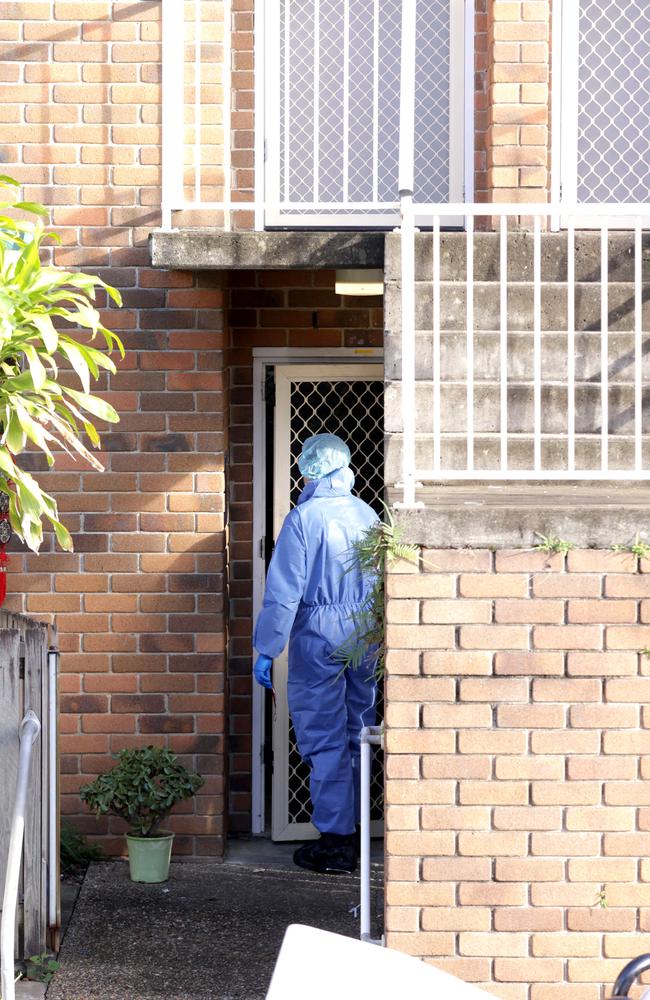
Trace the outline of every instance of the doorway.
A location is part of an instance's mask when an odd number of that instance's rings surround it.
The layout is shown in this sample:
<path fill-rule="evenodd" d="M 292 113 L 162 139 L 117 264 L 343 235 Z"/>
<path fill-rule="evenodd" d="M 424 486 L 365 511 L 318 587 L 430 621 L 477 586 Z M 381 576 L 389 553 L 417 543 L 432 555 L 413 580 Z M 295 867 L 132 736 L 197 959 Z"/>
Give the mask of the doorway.
<path fill-rule="evenodd" d="M 265 574 L 274 541 L 289 510 L 296 502 L 301 490 L 301 478 L 296 464 L 303 439 L 326 430 L 344 437 L 351 449 L 356 493 L 381 515 L 384 492 L 383 455 L 384 436 L 383 367 L 380 360 L 368 363 L 367 357 L 355 357 L 353 352 L 341 351 L 337 358 L 257 358 L 255 364 L 256 404 L 254 442 L 254 513 L 254 617 L 259 611 L 263 596 Z M 253 833 L 263 833 L 269 826 L 273 841 L 307 839 L 318 835 L 310 822 L 309 771 L 300 758 L 288 713 L 286 688 L 287 662 L 286 651 L 274 661 L 275 708 L 263 690 L 255 685 L 253 708 Z M 373 774 L 373 818 L 380 821 L 383 814 L 383 769 L 378 759 Z"/>

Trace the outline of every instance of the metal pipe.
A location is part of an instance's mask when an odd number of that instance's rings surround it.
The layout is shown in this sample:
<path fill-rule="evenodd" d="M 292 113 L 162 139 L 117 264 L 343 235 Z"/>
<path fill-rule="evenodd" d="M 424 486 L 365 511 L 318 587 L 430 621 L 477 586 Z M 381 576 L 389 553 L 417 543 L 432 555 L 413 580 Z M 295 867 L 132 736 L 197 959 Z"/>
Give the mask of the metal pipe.
<path fill-rule="evenodd" d="M 340 201 L 311 201 L 303 200 L 291 202 L 287 199 L 274 200 L 210 201 L 189 200 L 183 200 L 181 207 L 190 208 L 243 210 L 260 212 L 266 209 L 277 211 L 289 210 L 298 208 L 302 209 L 335 211 L 342 208 L 362 211 L 375 209 L 395 213 L 399 210 L 400 204 L 396 201 L 351 201 L 344 204 Z M 533 216 L 538 215 L 542 218 L 549 218 L 558 207 L 547 203 L 506 203 L 491 203 L 486 208 L 486 203 L 426 203 L 418 202 L 417 209 L 418 218 L 439 216 L 441 220 L 463 216 L 470 217 Z M 582 205 L 563 203 L 562 210 L 564 216 L 571 215 L 576 220 L 585 217 L 592 220 L 604 214 L 618 216 L 629 220 L 632 229 L 637 217 L 641 218 L 642 228 L 647 226 L 650 219 L 650 204 L 624 204 L 619 206 L 610 203 Z"/>
<path fill-rule="evenodd" d="M 233 14 L 231 0 L 223 0 L 224 34 L 224 48 L 222 73 L 223 109 L 223 123 L 224 193 L 227 200 L 231 202 L 233 189 L 232 176 L 232 155 L 231 151 L 232 143 L 231 131 L 232 127 L 232 44 L 233 40 L 232 19 Z M 229 209 L 224 209 L 224 231 L 231 231 L 232 227 L 231 213 Z"/>
<path fill-rule="evenodd" d="M 14 962 L 16 913 L 25 824 L 26 799 L 32 750 L 32 746 L 41 731 L 41 723 L 33 711 L 27 710 L 19 729 L 20 747 L 16 791 L 9 844 L 0 928 L 1 984 L 3 1000 L 15 1000 L 15 981 Z"/>
<path fill-rule="evenodd" d="M 172 212 L 183 207 L 184 111 L 184 48 L 185 36 L 184 13 L 185 5 L 177 0 L 162 0 L 162 165 L 161 226 L 164 231 L 172 228 Z"/>
<path fill-rule="evenodd" d="M 54 928 L 59 926 L 59 914 L 58 899 L 59 893 L 58 806 L 58 709 L 57 688 L 59 652 L 55 646 L 48 649 L 48 753 L 47 759 L 48 777 L 48 927 Z"/>
<path fill-rule="evenodd" d="M 643 468 L 642 440 L 643 430 L 643 373 L 642 369 L 643 357 L 643 282 L 642 269 L 643 265 L 642 244 L 642 221 L 639 217 L 635 223 L 634 276 L 634 295 L 635 299 L 634 316 L 635 340 L 634 356 L 635 386 L 634 392 L 635 400 L 634 406 L 635 470 L 638 474 Z"/>
<path fill-rule="evenodd" d="M 537 214 L 534 219 L 533 286 L 533 356 L 534 432 L 534 468 L 537 473 L 542 470 L 542 339 L 541 316 L 541 285 L 542 281 L 541 266 L 541 219 Z"/>
<path fill-rule="evenodd" d="M 360 734 L 360 805 L 361 809 L 360 826 L 360 939 L 368 943 L 383 944 L 382 939 L 372 939 L 371 931 L 370 908 L 371 904 L 370 893 L 370 788 L 371 766 L 371 745 L 381 745 L 383 738 L 383 727 L 379 726 L 363 727 Z"/>
<path fill-rule="evenodd" d="M 402 24 L 400 78 L 399 158 L 399 172 L 398 185 L 400 195 L 413 195 L 414 187 L 415 80 L 416 52 L 416 0 L 402 0 Z"/>
<path fill-rule="evenodd" d="M 500 265 L 499 272 L 500 294 L 500 441 L 500 469 L 505 475 L 508 467 L 508 236 L 507 217 L 503 216 L 500 221 Z"/>
<path fill-rule="evenodd" d="M 195 196 L 200 202 L 202 187 L 202 99 L 201 48 L 202 26 L 200 2 L 195 2 L 194 31 L 194 156 L 194 186 Z M 225 26 L 224 29 L 224 46 L 229 40 L 225 37 Z M 224 132 L 224 146 L 226 145 L 227 139 Z M 224 68 L 225 66 L 225 52 L 224 54 Z"/>
<path fill-rule="evenodd" d="M 434 216 L 432 255 L 432 269 L 433 291 L 432 299 L 433 309 L 433 398 L 434 468 L 439 470 L 441 466 L 441 324 L 441 296 L 440 292 L 441 264 L 441 243 L 440 218 Z"/>
<path fill-rule="evenodd" d="M 606 216 L 601 222 L 601 352 L 601 468 L 603 472 L 607 471 L 609 464 L 609 314 L 609 281 L 608 220 Z"/>
<path fill-rule="evenodd" d="M 571 217 L 568 222 L 567 237 L 567 384 L 567 432 L 568 436 L 567 451 L 567 469 L 571 471 L 575 470 L 576 398 L 575 371 L 575 273 L 576 252 L 575 222 Z"/>
<path fill-rule="evenodd" d="M 403 439 L 402 444 L 402 473 L 403 507 L 415 507 L 415 476 L 416 456 L 415 443 L 416 421 L 415 346 L 415 233 L 412 198 L 412 194 L 402 193 L 401 248 L 401 309 L 402 339 L 401 392 L 401 408 Z"/>
<path fill-rule="evenodd" d="M 650 954 L 645 953 L 639 956 L 625 965 L 614 984 L 613 997 L 627 997 L 631 986 L 639 975 L 650 968 Z"/>
<path fill-rule="evenodd" d="M 415 111 L 416 14 L 416 0 L 403 0 L 400 63 L 399 173 L 398 179 L 401 219 L 402 381 L 401 388 L 401 403 L 403 436 L 402 467 L 403 506 L 415 507 L 415 388 L 415 227 L 413 209 L 414 174 Z"/>
<path fill-rule="evenodd" d="M 474 249 L 475 245 L 474 236 L 474 221 L 471 217 L 466 220 L 466 280 L 465 284 L 466 302 L 466 434 L 467 470 L 474 470 L 474 323 Z"/>

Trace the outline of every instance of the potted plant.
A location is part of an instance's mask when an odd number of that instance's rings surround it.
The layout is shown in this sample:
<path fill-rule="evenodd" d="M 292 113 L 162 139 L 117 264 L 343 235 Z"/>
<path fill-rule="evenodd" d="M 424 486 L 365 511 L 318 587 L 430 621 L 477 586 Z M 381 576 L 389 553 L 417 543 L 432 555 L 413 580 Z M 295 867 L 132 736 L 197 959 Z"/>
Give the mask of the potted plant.
<path fill-rule="evenodd" d="M 176 803 L 193 795 L 205 782 L 198 773 L 188 771 L 171 750 L 152 746 L 136 749 L 124 749 L 119 752 L 117 765 L 80 789 L 80 797 L 96 815 L 113 814 L 125 819 L 130 828 L 126 836 L 131 880 L 136 882 L 159 883 L 167 880 L 174 834 L 159 827 Z"/>

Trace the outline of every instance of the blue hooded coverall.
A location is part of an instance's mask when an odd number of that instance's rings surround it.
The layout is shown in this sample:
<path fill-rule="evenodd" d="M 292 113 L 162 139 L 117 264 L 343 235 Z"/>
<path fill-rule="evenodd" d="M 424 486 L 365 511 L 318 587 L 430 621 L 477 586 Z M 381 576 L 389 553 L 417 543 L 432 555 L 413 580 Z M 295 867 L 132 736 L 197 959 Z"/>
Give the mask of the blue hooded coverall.
<path fill-rule="evenodd" d="M 374 724 L 376 691 L 371 663 L 342 673 L 341 663 L 330 657 L 355 630 L 354 615 L 365 605 L 372 582 L 350 567 L 353 545 L 379 517 L 364 501 L 350 494 L 355 480 L 350 468 L 342 468 L 306 485 L 295 508 L 285 518 L 268 570 L 263 606 L 255 626 L 254 645 L 259 652 L 275 659 L 289 641 L 288 666 L 288 704 L 301 756 L 311 770 L 312 822 L 321 833 L 352 834 L 359 817 L 358 772 L 361 728 Z"/>

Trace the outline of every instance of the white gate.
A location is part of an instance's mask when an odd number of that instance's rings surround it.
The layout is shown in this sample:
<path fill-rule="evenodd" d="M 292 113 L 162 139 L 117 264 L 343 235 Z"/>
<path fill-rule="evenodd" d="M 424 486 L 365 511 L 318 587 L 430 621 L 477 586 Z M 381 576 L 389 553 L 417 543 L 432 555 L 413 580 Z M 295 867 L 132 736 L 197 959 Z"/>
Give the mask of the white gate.
<path fill-rule="evenodd" d="M 265 0 L 266 124 L 265 135 L 266 203 L 286 206 L 267 211 L 266 226 L 346 227 L 397 225 L 400 90 L 401 0 Z M 464 98 L 465 64 L 464 40 L 465 0 L 417 0 L 416 106 L 415 111 L 415 202 L 459 202 L 463 201 L 464 120 L 467 103 Z"/>
<path fill-rule="evenodd" d="M 556 104 L 562 108 L 562 200 L 569 203 L 646 203 L 650 201 L 650 89 L 648 85 L 648 66 L 650 62 L 650 8 L 645 0 L 562 0 L 561 12 L 562 66 L 561 99 Z"/>
<path fill-rule="evenodd" d="M 340 364 L 275 366 L 274 472 L 273 483 L 273 536 L 277 537 L 285 516 L 296 501 L 302 488 L 302 482 L 296 462 L 302 441 L 310 435 L 327 431 L 340 434 L 350 446 L 356 480 L 355 491 L 381 514 L 384 488 L 383 463 L 383 366 L 375 364 Z M 317 836 L 310 822 L 309 771 L 300 758 L 288 713 L 286 684 L 287 678 L 287 651 L 274 661 L 274 685 L 277 699 L 273 727 L 272 836 L 274 840 L 292 840 Z M 377 766 L 373 784 L 373 817 L 379 821 L 383 812 L 381 767 Z"/>

